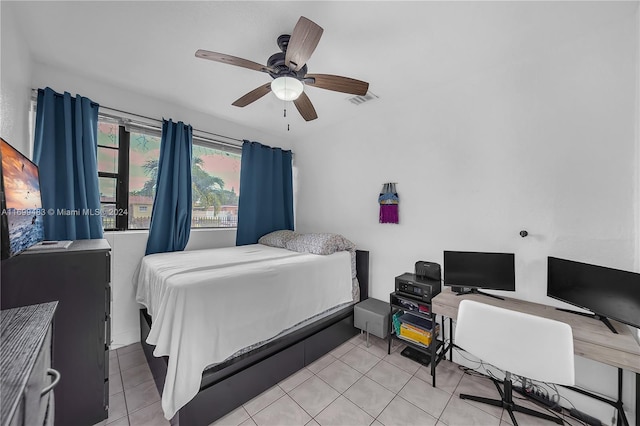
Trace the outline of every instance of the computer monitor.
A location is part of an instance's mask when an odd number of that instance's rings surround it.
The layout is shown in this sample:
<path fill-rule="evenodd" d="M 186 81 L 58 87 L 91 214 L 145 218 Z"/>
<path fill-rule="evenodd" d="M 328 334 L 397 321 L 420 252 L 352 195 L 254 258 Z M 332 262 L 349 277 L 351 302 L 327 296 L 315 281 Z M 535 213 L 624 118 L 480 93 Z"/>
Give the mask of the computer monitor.
<path fill-rule="evenodd" d="M 547 290 L 547 295 L 553 298 L 593 312 L 594 316 L 607 324 L 611 330 L 616 331 L 606 319 L 613 319 L 640 329 L 640 274 L 612 268 L 552 257 L 548 257 Z"/>
<path fill-rule="evenodd" d="M 479 291 L 481 289 L 485 289 L 509 291 L 515 291 L 515 255 L 511 253 L 478 252 L 462 251 L 444 251 L 444 285 L 452 287 L 452 291 L 459 294 L 478 293 L 496 297 Z"/>

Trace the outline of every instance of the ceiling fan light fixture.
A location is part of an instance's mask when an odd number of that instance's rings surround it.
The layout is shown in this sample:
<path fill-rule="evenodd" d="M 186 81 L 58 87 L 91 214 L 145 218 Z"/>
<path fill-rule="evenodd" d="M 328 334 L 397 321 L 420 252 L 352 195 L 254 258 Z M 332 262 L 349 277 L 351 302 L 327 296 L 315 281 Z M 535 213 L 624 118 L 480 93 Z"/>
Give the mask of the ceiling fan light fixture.
<path fill-rule="evenodd" d="M 285 76 L 283 77 L 279 77 L 275 79 L 271 82 L 271 89 L 276 96 L 280 99 L 286 101 L 292 101 L 297 99 L 302 93 L 304 89 L 303 83 L 299 80 L 292 77 Z"/>

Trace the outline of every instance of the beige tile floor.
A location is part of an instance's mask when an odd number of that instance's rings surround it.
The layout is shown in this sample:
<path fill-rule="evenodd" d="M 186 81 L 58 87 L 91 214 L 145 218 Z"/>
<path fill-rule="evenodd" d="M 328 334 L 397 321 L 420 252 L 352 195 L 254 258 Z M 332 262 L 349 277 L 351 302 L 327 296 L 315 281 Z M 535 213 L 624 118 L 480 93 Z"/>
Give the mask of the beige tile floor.
<path fill-rule="evenodd" d="M 309 366 L 304 368 L 213 424 L 238 426 L 269 425 L 332 425 L 349 426 L 362 425 L 385 426 L 403 425 L 438 426 L 478 425 L 485 426 L 510 426 L 511 421 L 507 412 L 500 408 L 460 399 L 458 394 L 466 393 L 495 398 L 499 397 L 495 388 L 488 378 L 465 374 L 458 365 L 448 361 L 442 361 L 437 368 L 437 388 L 432 388 L 429 369 L 400 355 L 402 346 L 395 347 L 389 356 L 386 341 L 374 338 L 368 348 L 361 336 L 357 336 Z M 163 416 L 158 392 L 139 343 L 110 351 L 110 397 L 109 418 L 98 425 L 162 426 L 170 424 Z M 515 415 L 520 425 L 555 424 L 519 413 Z M 522 405 L 542 410 L 529 401 L 517 400 Z M 578 424 L 576 420 L 564 418 L 572 425 Z"/>

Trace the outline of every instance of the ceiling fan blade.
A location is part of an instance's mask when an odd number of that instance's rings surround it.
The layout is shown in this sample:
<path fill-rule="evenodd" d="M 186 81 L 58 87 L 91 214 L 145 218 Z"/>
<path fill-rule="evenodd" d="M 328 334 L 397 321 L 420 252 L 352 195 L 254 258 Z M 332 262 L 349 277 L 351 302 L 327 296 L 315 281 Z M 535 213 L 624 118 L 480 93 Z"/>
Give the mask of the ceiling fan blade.
<path fill-rule="evenodd" d="M 307 95 L 303 91 L 300 96 L 296 100 L 292 101 L 301 115 L 306 121 L 310 121 L 318 118 L 316 111 Z"/>
<path fill-rule="evenodd" d="M 249 92 L 231 104 L 234 106 L 240 107 L 244 107 L 259 99 L 264 96 L 271 91 L 270 87 L 271 83 L 266 84 L 261 86 Z"/>
<path fill-rule="evenodd" d="M 306 74 L 304 78 L 305 80 L 305 84 L 311 86 L 333 91 L 334 91 L 363 96 L 367 93 L 369 84 L 366 82 L 346 77 L 326 74 Z M 316 81 L 307 80 L 312 79 Z"/>
<path fill-rule="evenodd" d="M 225 54 L 200 49 L 196 51 L 195 56 L 199 58 L 205 59 L 237 66 L 254 70 L 267 73 L 273 70 L 267 66 L 248 60 Z"/>
<path fill-rule="evenodd" d="M 302 16 L 301 16 L 294 28 L 288 43 L 285 59 L 285 64 L 294 71 L 298 71 L 304 66 L 316 47 L 323 33 L 323 29 L 312 21 Z"/>

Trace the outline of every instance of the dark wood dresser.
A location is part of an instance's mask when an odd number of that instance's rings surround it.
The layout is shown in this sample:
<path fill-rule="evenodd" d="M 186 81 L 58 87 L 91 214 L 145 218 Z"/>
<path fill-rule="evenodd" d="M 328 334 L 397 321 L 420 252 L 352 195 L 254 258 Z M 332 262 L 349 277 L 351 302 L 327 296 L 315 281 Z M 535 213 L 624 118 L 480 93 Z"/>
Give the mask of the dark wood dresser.
<path fill-rule="evenodd" d="M 2 261 L 1 267 L 0 306 L 5 309 L 54 301 L 58 301 L 53 334 L 53 352 L 52 367 L 61 373 L 62 379 L 55 392 L 55 424 L 63 426 L 70 425 L 92 425 L 108 418 L 108 391 L 109 363 L 108 348 L 110 341 L 110 247 L 105 239 L 74 241 L 68 248 L 36 251 L 28 250 L 12 258 Z"/>
<path fill-rule="evenodd" d="M 51 368 L 52 322 L 57 305 L 57 301 L 43 304 L 34 305 L 0 311 L 0 375 L 1 379 L 0 392 L 2 396 L 0 400 L 0 426 L 25 426 L 54 424 L 51 415 L 54 411 L 52 392 L 61 379 L 60 373 Z"/>

